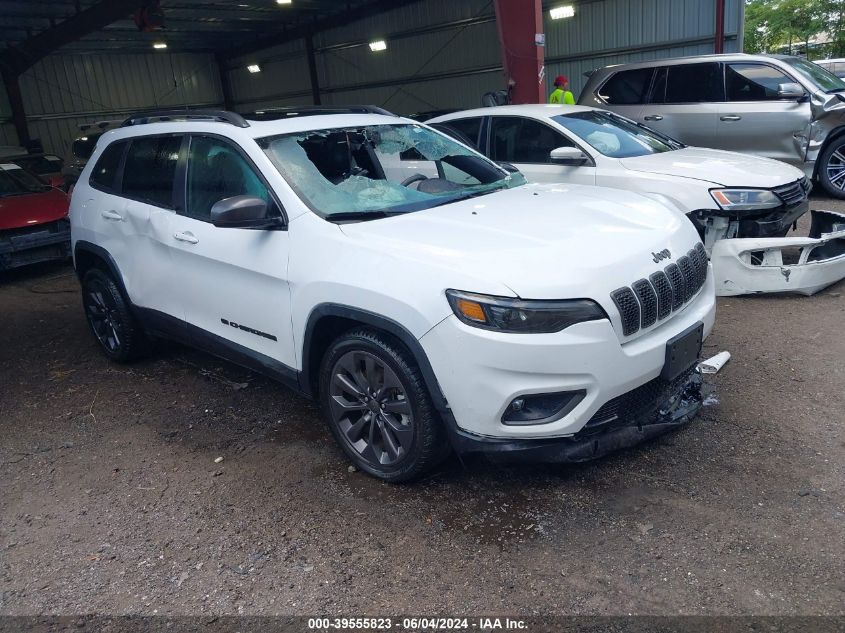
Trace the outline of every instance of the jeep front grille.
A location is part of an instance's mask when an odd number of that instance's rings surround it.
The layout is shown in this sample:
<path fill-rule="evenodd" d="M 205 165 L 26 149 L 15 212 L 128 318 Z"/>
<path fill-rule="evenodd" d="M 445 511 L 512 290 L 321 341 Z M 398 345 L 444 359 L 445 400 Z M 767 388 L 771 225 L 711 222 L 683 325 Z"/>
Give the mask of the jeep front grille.
<path fill-rule="evenodd" d="M 629 287 L 622 287 L 612 292 L 610 296 L 619 311 L 624 335 L 629 336 L 669 317 L 672 312 L 677 310 L 696 295 L 705 283 L 708 269 L 708 258 L 702 243 L 698 243 L 695 248 L 679 258 L 678 263 L 669 264 L 666 268 L 651 275 L 649 279 L 639 279 Z"/>

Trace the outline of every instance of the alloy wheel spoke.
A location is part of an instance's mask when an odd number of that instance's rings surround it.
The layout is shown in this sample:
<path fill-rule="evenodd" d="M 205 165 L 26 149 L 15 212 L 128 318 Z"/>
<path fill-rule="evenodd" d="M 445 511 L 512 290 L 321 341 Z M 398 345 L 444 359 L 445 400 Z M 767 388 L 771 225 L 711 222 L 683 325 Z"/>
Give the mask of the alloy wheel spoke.
<path fill-rule="evenodd" d="M 840 153 L 840 150 L 837 150 L 833 152 L 832 157 L 836 157 L 840 162 L 841 164 L 845 164 L 845 154 Z"/>
<path fill-rule="evenodd" d="M 355 384 L 345 375 L 341 373 L 336 373 L 334 376 L 334 382 L 340 386 L 343 391 L 361 399 L 364 395 L 364 394 L 359 387 Z"/>
<path fill-rule="evenodd" d="M 384 446 L 389 457 L 394 461 L 402 455 L 402 447 L 400 441 L 395 437 L 391 428 L 386 424 L 381 428 L 381 432 Z"/>
<path fill-rule="evenodd" d="M 383 411 L 387 413 L 392 413 L 406 415 L 410 414 L 411 410 L 409 402 L 406 400 L 390 400 L 383 403 Z"/>
<path fill-rule="evenodd" d="M 370 422 L 371 419 L 368 413 L 362 416 L 345 431 L 346 435 L 350 442 L 354 444 L 363 438 L 364 433 L 368 426 L 372 426 Z"/>
<path fill-rule="evenodd" d="M 376 391 L 380 384 L 378 376 L 378 369 L 375 357 L 368 355 L 364 359 L 364 374 L 366 378 L 368 386 L 371 390 Z"/>
<path fill-rule="evenodd" d="M 829 169 L 828 176 L 831 183 L 837 186 L 841 186 L 837 183 L 844 181 L 845 179 L 845 167 L 840 167 L 838 172 L 835 176 L 831 177 L 830 174 L 830 167 Z"/>
<path fill-rule="evenodd" d="M 390 415 L 381 416 L 385 423 L 385 427 L 394 435 L 400 445 L 404 447 L 410 444 L 412 437 L 412 429 L 410 425 L 402 424 L 402 422 L 394 418 Z"/>
<path fill-rule="evenodd" d="M 367 406 L 361 402 L 350 401 L 341 396 L 333 395 L 330 403 L 334 416 L 339 419 L 352 412 L 366 410 Z"/>

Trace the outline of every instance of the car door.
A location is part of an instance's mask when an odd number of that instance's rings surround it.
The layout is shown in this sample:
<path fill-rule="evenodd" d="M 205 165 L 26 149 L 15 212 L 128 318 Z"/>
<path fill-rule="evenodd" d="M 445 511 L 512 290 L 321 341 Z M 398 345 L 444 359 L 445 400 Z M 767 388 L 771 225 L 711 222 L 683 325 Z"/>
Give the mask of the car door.
<path fill-rule="evenodd" d="M 754 154 L 795 164 L 803 162 L 803 156 L 794 135 L 804 135 L 812 117 L 809 99 L 781 99 L 778 94 L 780 85 L 786 83 L 796 83 L 794 79 L 768 63 L 725 63 L 726 102 L 720 105 L 717 129 L 718 146 L 723 149 Z"/>
<path fill-rule="evenodd" d="M 185 150 L 185 137 L 182 133 L 136 137 L 132 139 L 124 160 L 120 193 L 125 202 L 121 218 L 118 222 L 134 228 L 143 238 L 127 244 L 127 257 L 131 264 L 121 268 L 125 284 L 135 306 L 146 310 L 144 315 L 152 328 L 181 335 L 184 324 L 184 300 L 178 287 L 173 284 L 171 246 L 173 229 L 172 223 L 176 215 L 175 183 L 178 163 Z"/>
<path fill-rule="evenodd" d="M 689 145 L 705 147 L 718 147 L 718 141 L 715 137 L 718 114 L 724 98 L 724 90 L 721 64 L 714 62 L 706 62 L 665 66 L 657 68 L 653 81 L 648 104 L 643 107 L 639 119 L 649 127 Z"/>
<path fill-rule="evenodd" d="M 530 182 L 556 183 L 595 184 L 595 167 L 592 162 L 578 166 L 563 165 L 552 163 L 550 156 L 551 151 L 559 147 L 578 147 L 575 143 L 550 125 L 538 120 L 516 116 L 491 116 L 489 126 L 488 157 L 497 162 L 512 163 Z"/>
<path fill-rule="evenodd" d="M 259 197 L 267 203 L 269 215 L 283 216 L 281 206 L 252 160 L 244 150 L 229 140 L 214 135 L 192 134 L 183 169 L 184 205 L 174 222 L 171 242 L 173 257 L 172 284 L 178 287 L 185 304 L 185 315 L 190 335 L 195 344 L 248 365 L 256 365 L 288 375 L 295 364 L 292 337 L 288 276 L 289 234 L 285 225 L 280 230 L 216 227 L 211 222 L 211 208 L 218 201 L 235 196 L 244 195 Z"/>

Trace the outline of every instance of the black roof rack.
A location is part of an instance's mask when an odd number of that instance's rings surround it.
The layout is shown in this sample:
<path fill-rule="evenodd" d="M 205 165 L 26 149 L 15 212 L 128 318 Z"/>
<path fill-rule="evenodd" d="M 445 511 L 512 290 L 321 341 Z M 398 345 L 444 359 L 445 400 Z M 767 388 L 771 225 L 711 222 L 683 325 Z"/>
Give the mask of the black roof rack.
<path fill-rule="evenodd" d="M 241 128 L 249 127 L 249 123 L 240 115 L 234 112 L 223 110 L 203 109 L 160 110 L 141 113 L 130 116 L 123 122 L 121 127 L 144 124 L 161 121 L 194 119 L 199 120 L 207 120 L 225 122 Z"/>
<path fill-rule="evenodd" d="M 257 121 L 271 121 L 294 117 L 339 114 L 377 114 L 391 116 L 399 116 L 378 106 L 368 105 L 334 106 L 317 106 L 289 106 L 265 108 L 243 114 L 244 118 Z"/>

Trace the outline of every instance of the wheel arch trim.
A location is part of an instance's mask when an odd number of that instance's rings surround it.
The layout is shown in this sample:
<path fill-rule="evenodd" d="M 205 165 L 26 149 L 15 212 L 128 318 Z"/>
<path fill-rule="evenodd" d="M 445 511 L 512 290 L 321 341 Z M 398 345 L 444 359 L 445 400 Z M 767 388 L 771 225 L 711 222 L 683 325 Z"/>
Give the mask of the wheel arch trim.
<path fill-rule="evenodd" d="M 341 304 L 329 303 L 320 303 L 312 309 L 307 319 L 302 348 L 302 369 L 300 375 L 302 391 L 309 395 L 314 396 L 311 377 L 316 368 L 312 366 L 311 353 L 314 333 L 320 320 L 326 317 L 339 317 L 381 330 L 397 338 L 409 351 L 419 367 L 435 408 L 441 412 L 449 410 L 447 401 L 437 380 L 429 360 L 418 339 L 400 323 L 382 315 L 359 308 Z"/>
<path fill-rule="evenodd" d="M 78 279 L 82 282 L 82 275 L 77 264 L 79 253 L 88 253 L 104 263 L 108 269 L 123 296 L 123 297 L 130 309 L 134 311 L 134 307 L 126 289 L 121 272 L 113 258 L 107 250 L 97 245 L 90 242 L 79 240 L 74 246 L 73 254 L 74 258 L 74 266 Z"/>

